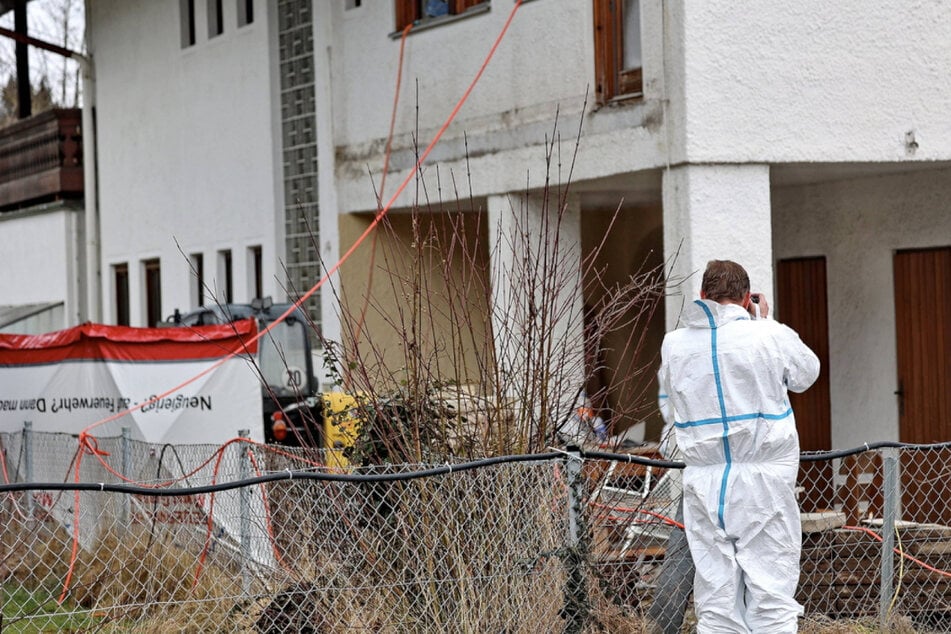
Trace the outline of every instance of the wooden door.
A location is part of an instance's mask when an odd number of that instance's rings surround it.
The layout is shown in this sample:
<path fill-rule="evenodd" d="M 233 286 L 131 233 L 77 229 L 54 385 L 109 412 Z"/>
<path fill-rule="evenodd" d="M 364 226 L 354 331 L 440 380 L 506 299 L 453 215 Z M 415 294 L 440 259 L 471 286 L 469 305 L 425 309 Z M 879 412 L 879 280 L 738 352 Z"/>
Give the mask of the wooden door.
<path fill-rule="evenodd" d="M 812 387 L 802 394 L 789 393 L 790 401 L 795 414 L 802 451 L 817 451 L 831 449 L 828 322 L 826 263 L 824 256 L 781 260 L 777 267 L 777 319 L 795 330 L 801 338 L 818 356 L 821 366 L 820 375 Z M 834 508 L 835 496 L 832 465 L 830 461 L 802 463 L 800 470 L 799 483 L 806 490 L 800 500 L 803 512 Z"/>
<path fill-rule="evenodd" d="M 951 357 L 951 248 L 896 252 L 894 260 L 895 310 L 898 378 L 897 392 L 898 400 L 900 441 L 912 443 L 931 443 L 951 440 L 951 373 L 948 368 Z"/>
<path fill-rule="evenodd" d="M 900 441 L 911 443 L 930 443 L 951 441 L 951 320 L 951 246 L 936 249 L 897 251 L 894 257 L 894 275 L 897 369 L 897 390 Z M 948 450 L 902 451 L 903 519 L 924 522 L 951 523 L 951 507 L 944 502 L 936 504 L 937 500 L 951 500 L 951 485 L 946 474 L 951 464 L 951 454 Z"/>

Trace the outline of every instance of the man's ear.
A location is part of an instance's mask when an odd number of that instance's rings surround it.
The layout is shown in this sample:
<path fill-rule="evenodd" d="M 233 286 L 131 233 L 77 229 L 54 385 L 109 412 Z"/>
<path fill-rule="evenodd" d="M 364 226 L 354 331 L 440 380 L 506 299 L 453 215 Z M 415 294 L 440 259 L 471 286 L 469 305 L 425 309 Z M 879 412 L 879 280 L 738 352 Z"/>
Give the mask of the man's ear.
<path fill-rule="evenodd" d="M 752 295 L 751 292 L 746 292 L 743 299 L 742 304 L 743 308 L 749 310 Z"/>

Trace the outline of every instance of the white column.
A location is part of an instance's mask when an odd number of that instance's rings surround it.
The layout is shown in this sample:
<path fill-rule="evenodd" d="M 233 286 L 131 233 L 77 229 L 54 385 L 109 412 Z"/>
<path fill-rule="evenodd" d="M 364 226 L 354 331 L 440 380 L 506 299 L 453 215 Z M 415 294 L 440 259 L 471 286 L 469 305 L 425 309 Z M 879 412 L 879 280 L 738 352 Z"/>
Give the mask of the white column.
<path fill-rule="evenodd" d="M 676 328 L 683 305 L 698 297 L 703 272 L 709 259 L 735 260 L 749 272 L 752 291 L 765 293 L 770 304 L 774 301 L 771 225 L 771 212 L 768 165 L 687 165 L 666 170 L 663 179 L 663 193 L 664 253 L 671 273 L 666 302 L 666 325 L 668 330 Z"/>
<path fill-rule="evenodd" d="M 315 80 L 316 130 L 318 165 L 319 245 L 321 258 L 327 268 L 332 268 L 339 260 L 341 252 L 351 248 L 350 244 L 340 245 L 339 215 L 335 174 L 335 140 L 333 132 L 332 65 L 334 9 L 331 3 L 317 2 L 312 4 L 314 15 L 314 36 L 313 53 Z M 341 308 L 338 300 L 340 289 L 340 275 L 335 272 L 320 289 L 321 323 L 322 336 L 327 340 L 338 343 L 342 341 L 342 329 L 340 321 Z M 314 366 L 323 384 L 329 385 L 332 380 L 325 367 L 319 351 L 315 351 Z"/>
<path fill-rule="evenodd" d="M 58 327 L 63 328 L 74 326 L 88 320 L 85 312 L 86 300 L 86 282 L 84 274 L 84 236 L 81 224 L 85 216 L 81 216 L 69 210 L 64 210 L 63 215 L 65 226 L 65 242 L 64 246 L 65 260 L 65 270 L 64 323 Z"/>
<path fill-rule="evenodd" d="M 583 333 L 583 304 L 581 286 L 580 202 L 575 195 L 560 203 L 551 191 L 553 198 L 548 201 L 540 195 L 511 194 L 489 197 L 487 203 L 489 222 L 492 292 L 492 319 L 499 392 L 517 400 L 522 405 L 532 405 L 533 425 L 546 417 L 557 424 L 567 417 L 584 380 Z"/>

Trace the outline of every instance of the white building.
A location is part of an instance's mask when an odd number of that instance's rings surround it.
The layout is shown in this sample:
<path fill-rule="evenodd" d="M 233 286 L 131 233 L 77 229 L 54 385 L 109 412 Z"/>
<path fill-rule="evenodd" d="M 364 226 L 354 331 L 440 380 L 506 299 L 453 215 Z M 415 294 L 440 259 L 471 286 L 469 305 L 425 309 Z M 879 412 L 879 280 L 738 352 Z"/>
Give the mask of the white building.
<path fill-rule="evenodd" d="M 424 163 L 425 192 L 411 179 L 390 213 L 397 235 L 410 236 L 407 210 L 417 204 L 440 213 L 464 198 L 469 220 L 482 222 L 478 263 L 493 280 L 508 268 L 495 227 L 512 225 L 512 209 L 528 203 L 529 217 L 544 217 L 542 192 L 547 144 L 558 137 L 552 170 L 555 183 L 571 181 L 562 241 L 584 253 L 603 237 L 615 208 L 621 213 L 605 240 L 611 279 L 620 279 L 643 263 L 673 262 L 673 277 L 687 280 L 666 302 L 666 328 L 674 327 L 684 298 L 695 295 L 707 259 L 735 259 L 748 267 L 755 288 L 771 297 L 777 319 L 793 324 L 819 353 L 824 367 L 819 384 L 796 404 L 804 449 L 841 448 L 878 440 L 925 442 L 951 439 L 951 119 L 951 85 L 942 74 L 951 62 L 951 5 L 937 1 L 901 5 L 875 0 L 777 2 L 686 0 L 450 0 L 443 16 L 427 17 L 414 0 L 87 0 L 89 50 L 94 61 L 102 320 L 114 323 L 124 312 L 132 325 L 146 325 L 148 316 L 196 306 L 200 296 L 193 271 L 200 260 L 204 284 L 241 302 L 258 294 L 283 296 L 285 262 L 299 291 L 319 278 L 304 217 L 319 225 L 320 258 L 330 267 L 372 223 L 389 144 L 384 202 L 411 173 L 417 154 L 435 136 L 475 76 L 513 11 L 510 27 L 468 99 Z M 368 240 L 339 272 L 342 289 L 357 313 L 371 269 Z M 5 286 L 9 304 L 56 300 L 27 292 L 45 280 L 42 266 L 10 264 L 21 284 Z M 352 330 L 339 320 L 339 285 L 321 290 L 321 326 L 333 340 Z M 665 325 L 656 319 L 646 349 L 656 351 Z M 385 319 L 369 312 L 364 327 L 379 331 Z M 505 295 L 497 285 L 489 302 L 503 306 Z M 404 40 L 403 26 L 417 20 Z"/>

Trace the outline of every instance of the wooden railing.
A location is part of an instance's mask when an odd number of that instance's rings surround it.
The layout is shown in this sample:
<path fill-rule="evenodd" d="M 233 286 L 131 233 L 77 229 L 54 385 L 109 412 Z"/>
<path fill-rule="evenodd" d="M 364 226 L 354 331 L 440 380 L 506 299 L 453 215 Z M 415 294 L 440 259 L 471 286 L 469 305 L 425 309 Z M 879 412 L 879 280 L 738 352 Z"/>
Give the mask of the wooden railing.
<path fill-rule="evenodd" d="M 83 173 L 81 119 L 81 109 L 52 109 L 0 129 L 0 212 L 57 200 L 83 198 Z"/>

